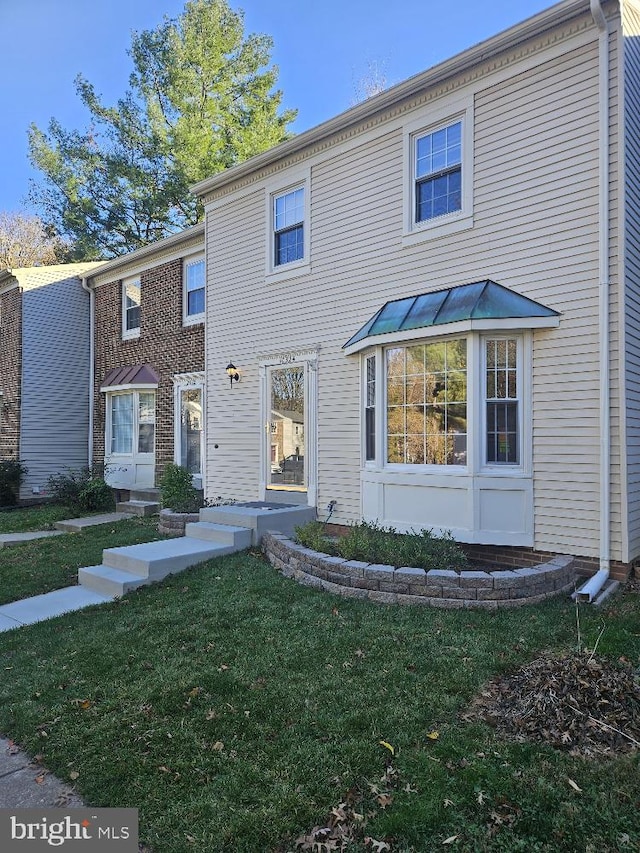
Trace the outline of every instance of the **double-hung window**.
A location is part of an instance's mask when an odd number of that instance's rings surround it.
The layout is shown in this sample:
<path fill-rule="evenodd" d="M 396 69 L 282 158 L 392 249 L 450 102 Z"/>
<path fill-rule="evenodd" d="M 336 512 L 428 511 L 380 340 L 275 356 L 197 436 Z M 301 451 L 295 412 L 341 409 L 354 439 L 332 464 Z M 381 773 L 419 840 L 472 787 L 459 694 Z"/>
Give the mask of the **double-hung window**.
<path fill-rule="evenodd" d="M 304 187 L 300 187 L 273 197 L 273 248 L 274 254 L 273 263 L 275 268 L 304 259 L 305 241 L 305 191 Z"/>
<path fill-rule="evenodd" d="M 122 338 L 127 339 L 138 337 L 140 332 L 141 293 L 140 278 L 124 280 L 122 286 Z"/>
<path fill-rule="evenodd" d="M 460 120 L 415 138 L 415 222 L 419 223 L 460 211 L 462 207 L 462 123 Z"/>
<path fill-rule="evenodd" d="M 183 323 L 187 325 L 203 321 L 205 312 L 205 262 L 203 257 L 185 260 L 183 271 Z"/>
<path fill-rule="evenodd" d="M 485 363 L 486 385 L 485 393 L 486 409 L 486 462 L 490 465 L 499 464 L 518 465 L 520 461 L 520 442 L 519 435 L 520 413 L 520 393 L 518 373 L 518 340 L 514 338 L 485 339 Z"/>

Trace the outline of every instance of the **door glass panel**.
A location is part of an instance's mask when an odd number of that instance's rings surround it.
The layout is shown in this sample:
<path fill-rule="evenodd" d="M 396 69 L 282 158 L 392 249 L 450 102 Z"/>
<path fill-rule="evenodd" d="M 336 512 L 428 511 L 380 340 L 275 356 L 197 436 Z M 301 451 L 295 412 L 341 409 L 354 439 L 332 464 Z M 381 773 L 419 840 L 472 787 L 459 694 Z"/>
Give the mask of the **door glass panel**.
<path fill-rule="evenodd" d="M 138 442 L 138 453 L 154 453 L 155 415 L 155 393 L 139 393 L 139 400 Z"/>
<path fill-rule="evenodd" d="M 202 416 L 202 390 L 198 388 L 183 390 L 180 397 L 181 423 L 181 464 L 192 474 L 201 475 L 201 454 L 203 421 Z"/>
<path fill-rule="evenodd" d="M 269 485 L 302 487 L 306 484 L 305 467 L 305 376 L 304 366 L 291 365 L 286 367 L 272 369 L 269 374 L 270 412 L 270 423 L 267 431 L 269 440 L 269 468 L 267 481 Z"/>
<path fill-rule="evenodd" d="M 111 405 L 111 453 L 120 454 L 132 454 L 133 427 L 133 394 L 121 394 L 112 396 Z"/>

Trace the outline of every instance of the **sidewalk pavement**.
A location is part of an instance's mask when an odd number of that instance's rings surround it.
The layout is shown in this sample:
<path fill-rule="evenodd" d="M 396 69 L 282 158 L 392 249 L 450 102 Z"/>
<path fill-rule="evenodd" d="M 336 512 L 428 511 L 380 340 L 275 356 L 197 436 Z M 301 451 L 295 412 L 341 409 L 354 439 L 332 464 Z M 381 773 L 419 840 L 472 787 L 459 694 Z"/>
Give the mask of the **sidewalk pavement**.
<path fill-rule="evenodd" d="M 47 808 L 51 807 L 70 808 L 79 808 L 85 805 L 81 798 L 75 793 L 73 789 L 55 777 L 35 760 L 31 759 L 11 741 L 0 736 L 0 808 Z"/>
<path fill-rule="evenodd" d="M 112 601 L 112 597 L 100 594 L 81 586 L 67 587 L 29 598 L 16 601 L 0 606 L 0 632 L 6 631 L 51 618 L 95 604 L 99 604 Z"/>

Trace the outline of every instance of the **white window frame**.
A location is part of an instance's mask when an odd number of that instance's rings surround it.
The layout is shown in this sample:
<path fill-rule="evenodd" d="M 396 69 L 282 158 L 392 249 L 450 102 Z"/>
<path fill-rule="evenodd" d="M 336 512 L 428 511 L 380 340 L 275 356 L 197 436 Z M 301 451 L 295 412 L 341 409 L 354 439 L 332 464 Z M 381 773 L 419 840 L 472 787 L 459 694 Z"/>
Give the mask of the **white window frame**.
<path fill-rule="evenodd" d="M 157 386 L 152 387 L 115 387 L 111 389 L 105 389 L 106 398 L 105 407 L 105 457 L 111 460 L 134 458 L 150 460 L 154 458 L 157 444 Z M 113 398 L 131 394 L 132 400 L 134 417 L 132 435 L 132 446 L 130 452 L 115 452 L 111 450 L 113 437 L 112 422 L 112 408 Z M 138 449 L 140 419 L 140 394 L 154 394 L 154 432 L 153 451 L 141 452 Z"/>
<path fill-rule="evenodd" d="M 138 338 L 140 335 L 142 307 L 141 304 L 141 280 L 139 276 L 122 279 L 121 288 L 122 324 L 122 340 L 128 340 Z M 127 287 L 137 284 L 140 296 L 138 307 L 139 309 L 139 322 L 138 326 L 131 329 L 127 329 L 127 313 L 128 309 L 126 304 L 127 298 Z"/>
<path fill-rule="evenodd" d="M 281 179 L 277 182 L 269 182 L 266 187 L 266 204 L 265 217 L 267 225 L 266 244 L 265 274 L 268 281 L 280 281 L 306 274 L 311 270 L 310 256 L 311 244 L 311 223 L 310 219 L 311 201 L 311 172 L 310 167 L 290 174 L 289 179 L 285 182 Z M 276 240 L 275 223 L 275 200 L 299 189 L 304 190 L 304 217 L 302 221 L 303 229 L 303 255 L 301 259 L 281 264 L 275 264 L 275 244 Z"/>
<path fill-rule="evenodd" d="M 435 239 L 473 227 L 473 136 L 474 120 L 473 97 L 448 102 L 446 107 L 432 108 L 420 118 L 406 124 L 403 131 L 403 185 L 404 191 L 403 246 L 412 246 L 419 242 Z M 461 122 L 461 140 L 462 144 L 461 165 L 461 209 L 456 211 L 421 221 L 416 220 L 417 205 L 416 190 L 418 179 L 416 172 L 417 140 L 452 125 Z"/>
<path fill-rule="evenodd" d="M 480 332 L 469 331 L 452 335 L 429 334 L 417 339 L 405 339 L 361 350 L 361 468 L 392 474 L 435 474 L 447 477 L 482 475 L 493 477 L 519 478 L 532 476 L 532 336 L 530 330 L 521 329 L 512 331 Z M 386 353 L 388 349 L 423 344 L 431 341 L 448 340 L 463 337 L 467 339 L 467 465 L 447 465 L 392 463 L 387 462 L 387 382 Z M 519 463 L 488 463 L 486 448 L 486 340 L 515 339 L 517 343 L 517 381 L 519 409 L 518 416 Z M 376 451 L 374 460 L 366 460 L 366 420 L 367 358 L 376 354 L 376 400 L 375 407 Z"/>
<path fill-rule="evenodd" d="M 203 253 L 189 257 L 183 259 L 182 276 L 182 318 L 183 326 L 188 326 L 204 323 L 206 314 L 206 272 L 205 255 Z M 188 272 L 189 268 L 201 263 L 204 265 L 204 285 L 205 309 L 201 312 L 190 314 L 188 312 Z"/>

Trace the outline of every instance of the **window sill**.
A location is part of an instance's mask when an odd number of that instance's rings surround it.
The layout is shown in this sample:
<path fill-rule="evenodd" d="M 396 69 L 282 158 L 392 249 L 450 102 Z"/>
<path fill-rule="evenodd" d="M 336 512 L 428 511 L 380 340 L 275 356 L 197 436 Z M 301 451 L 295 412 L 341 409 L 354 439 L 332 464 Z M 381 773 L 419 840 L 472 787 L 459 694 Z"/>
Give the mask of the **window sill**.
<path fill-rule="evenodd" d="M 410 247 L 417 244 L 440 238 L 473 228 L 473 214 L 454 214 L 422 223 L 414 224 L 410 230 L 404 230 L 402 237 L 402 247 Z"/>
<path fill-rule="evenodd" d="M 137 330 L 123 331 L 122 336 L 122 340 L 132 340 L 140 338 L 140 329 L 135 329 Z"/>
<path fill-rule="evenodd" d="M 293 262 L 270 270 L 266 275 L 266 283 L 275 283 L 299 277 L 310 274 L 312 265 L 308 262 Z"/>
<path fill-rule="evenodd" d="M 182 325 L 185 327 L 204 324 L 205 322 L 205 313 L 195 315 L 183 317 L 183 321 Z"/>

